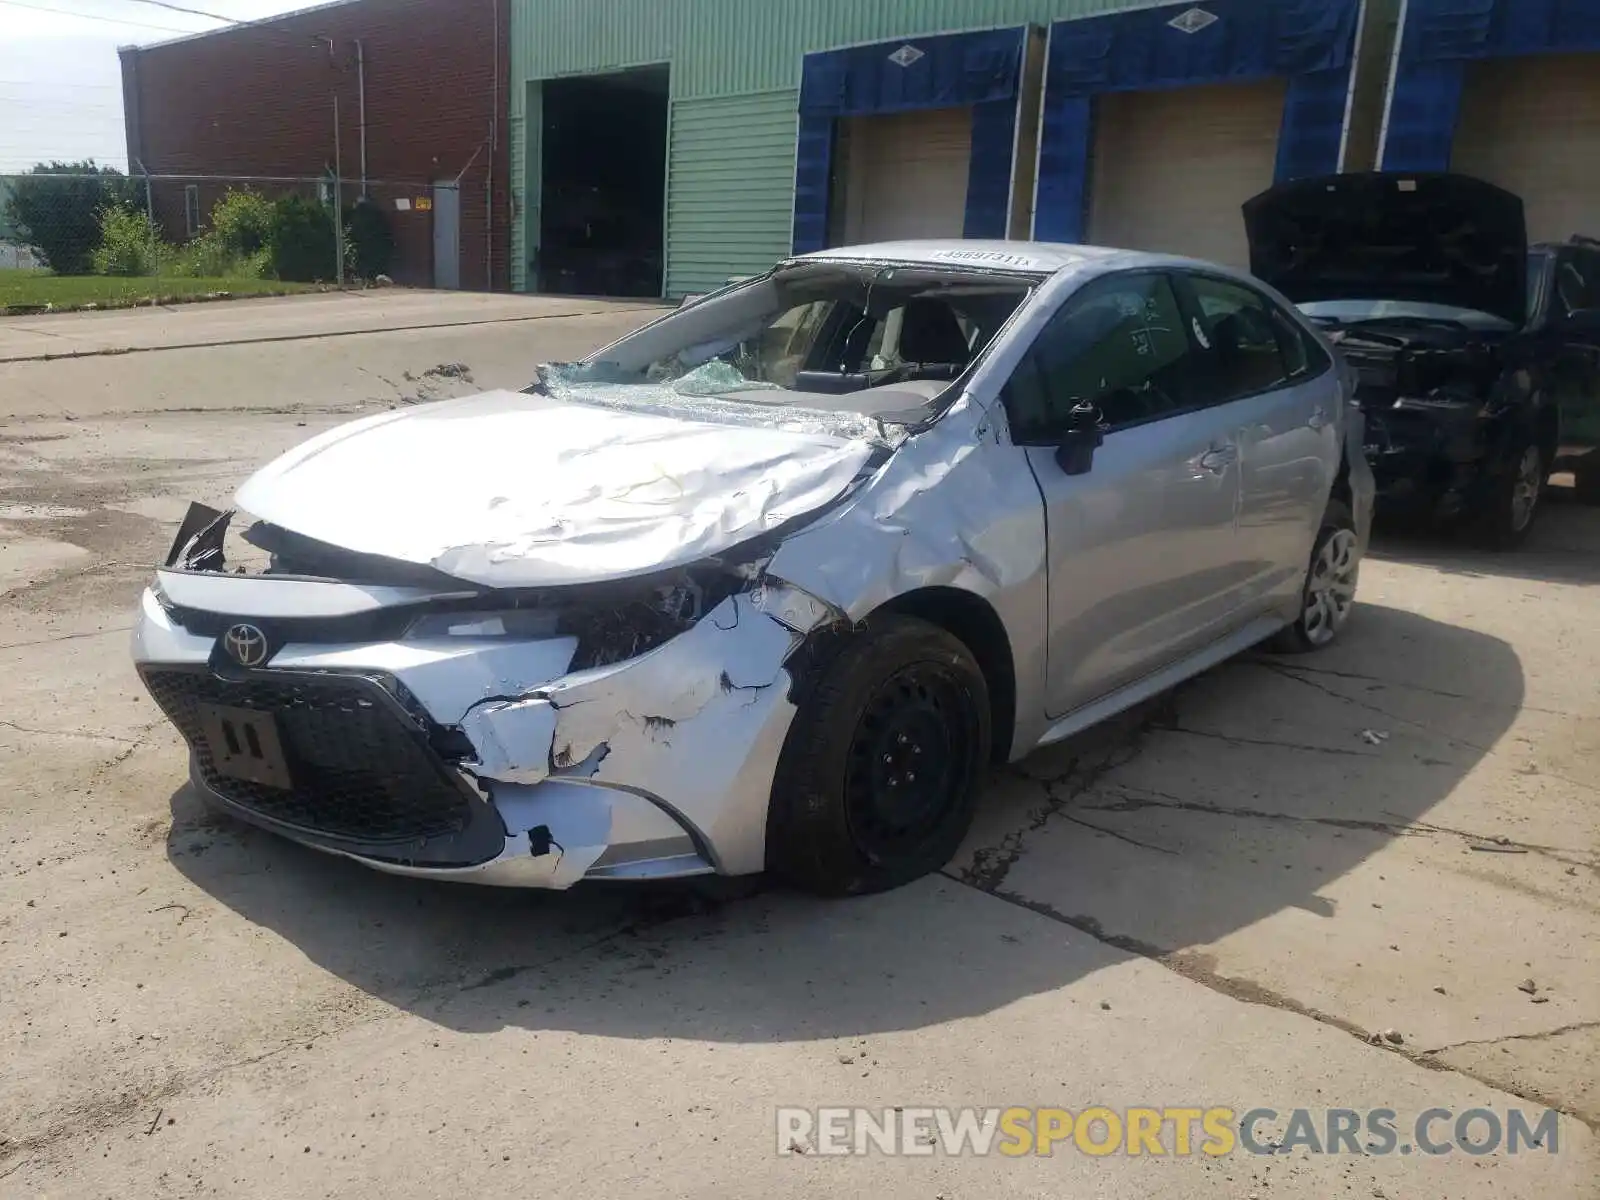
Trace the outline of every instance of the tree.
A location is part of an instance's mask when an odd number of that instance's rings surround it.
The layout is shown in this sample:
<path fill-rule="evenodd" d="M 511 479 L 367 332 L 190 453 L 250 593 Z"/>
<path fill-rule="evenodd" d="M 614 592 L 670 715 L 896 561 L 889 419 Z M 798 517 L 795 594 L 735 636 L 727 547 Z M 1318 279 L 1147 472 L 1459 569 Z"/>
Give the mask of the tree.
<path fill-rule="evenodd" d="M 76 163 L 56 162 L 35 165 L 28 174 L 14 178 L 6 206 L 6 218 L 16 229 L 20 238 L 39 251 L 49 268 L 62 275 L 83 274 L 92 270 L 91 256 L 101 237 L 101 212 L 108 207 L 137 206 L 141 201 L 138 184 L 113 168 L 100 166 L 90 160 Z"/>

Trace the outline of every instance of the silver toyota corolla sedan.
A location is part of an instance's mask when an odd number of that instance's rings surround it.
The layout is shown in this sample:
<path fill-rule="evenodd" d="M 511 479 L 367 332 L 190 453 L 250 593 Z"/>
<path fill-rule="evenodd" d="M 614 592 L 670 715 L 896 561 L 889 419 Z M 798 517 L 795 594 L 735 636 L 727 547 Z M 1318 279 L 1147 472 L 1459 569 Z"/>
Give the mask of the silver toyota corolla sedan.
<path fill-rule="evenodd" d="M 305 844 L 399 874 L 561 889 L 578 881 L 775 873 L 821 894 L 889 889 L 942 866 L 968 830 L 986 769 L 1063 738 L 1263 641 L 1297 652 L 1328 645 L 1347 625 L 1369 528 L 1373 489 L 1346 368 L 1288 302 L 1247 275 L 1192 260 L 1088 247 L 955 241 L 888 244 L 811 254 L 688 304 L 577 363 L 544 365 L 532 386 L 382 413 L 316 436 L 254 474 L 226 513 L 194 505 L 143 603 L 133 648 L 145 684 L 189 743 L 193 785 L 218 808 Z"/>

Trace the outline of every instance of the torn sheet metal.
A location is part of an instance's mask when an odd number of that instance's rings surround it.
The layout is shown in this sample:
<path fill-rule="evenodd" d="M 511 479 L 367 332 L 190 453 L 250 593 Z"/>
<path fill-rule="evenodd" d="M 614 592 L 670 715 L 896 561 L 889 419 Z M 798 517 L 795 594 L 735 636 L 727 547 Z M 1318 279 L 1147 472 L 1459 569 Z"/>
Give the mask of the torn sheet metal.
<path fill-rule="evenodd" d="M 763 869 L 767 802 L 778 757 L 794 715 L 787 661 L 802 637 L 757 608 L 752 592 L 727 598 L 687 632 L 633 662 L 570 676 L 543 693 L 558 710 L 553 759 L 559 776 L 571 772 L 565 764 L 584 764 L 579 774 L 593 784 L 648 791 L 652 798 L 698 834 L 720 870 L 736 873 Z"/>
<path fill-rule="evenodd" d="M 715 697 L 735 690 L 767 688 L 780 679 L 783 663 L 798 643 L 799 636 L 757 609 L 750 594 L 730 596 L 685 634 L 629 663 L 565 678 L 542 693 L 559 712 L 552 759 L 558 768 L 584 762 L 602 745 L 615 751 L 619 740 L 654 738 L 698 716 Z"/>
<path fill-rule="evenodd" d="M 857 620 L 899 595 L 920 588 L 946 586 L 990 597 L 1044 577 L 1046 541 L 1037 485 L 1020 450 L 1008 458 L 997 449 L 994 420 L 964 395 L 938 423 L 912 439 L 842 508 L 783 541 L 768 569 Z"/>
<path fill-rule="evenodd" d="M 451 576 L 492 587 L 563 585 L 619 578 L 688 564 L 735 546 L 830 504 L 848 489 L 876 450 L 872 443 L 819 433 L 725 425 L 502 391 L 383 414 L 330 431 L 285 454 L 251 478 L 238 493 L 240 507 L 275 525 L 339 547 L 433 567 Z"/>
<path fill-rule="evenodd" d="M 804 635 L 830 622 L 843 619 L 842 612 L 807 592 L 776 577 L 768 576 L 752 591 L 751 600 L 753 606 L 796 633 Z"/>
<path fill-rule="evenodd" d="M 542 798 L 553 789 L 587 797 L 617 789 L 671 816 L 671 828 L 613 798 L 632 813 L 625 840 L 661 841 L 678 828 L 716 850 L 715 866 L 732 871 L 758 871 L 763 863 L 766 802 L 776 761 L 794 713 L 785 663 L 802 636 L 757 606 L 754 592 L 730 596 L 685 633 L 632 661 L 569 675 L 525 696 L 489 699 L 472 707 L 459 725 L 477 753 L 464 767 L 487 784 L 512 836 L 527 831 L 523 821 L 504 807 L 510 797 Z M 766 602 L 782 595 L 784 611 L 800 622 L 804 613 L 833 613 L 789 584 L 775 583 Z M 614 859 L 622 833 L 595 830 L 594 838 L 609 836 Z M 563 842 L 562 826 L 551 820 L 550 828 Z"/>
<path fill-rule="evenodd" d="M 533 785 L 549 777 L 551 762 L 551 748 L 557 721 L 557 711 L 543 698 L 514 701 L 488 701 L 469 710 L 459 725 L 477 751 L 477 764 L 467 764 L 468 769 L 480 777 L 511 783 Z"/>

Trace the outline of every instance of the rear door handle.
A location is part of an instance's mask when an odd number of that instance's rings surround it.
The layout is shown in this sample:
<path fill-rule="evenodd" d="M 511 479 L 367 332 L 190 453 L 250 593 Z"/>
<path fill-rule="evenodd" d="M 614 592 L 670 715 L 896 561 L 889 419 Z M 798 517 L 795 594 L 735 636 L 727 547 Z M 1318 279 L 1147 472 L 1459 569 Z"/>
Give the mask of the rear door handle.
<path fill-rule="evenodd" d="M 1308 427 L 1314 431 L 1319 431 L 1327 427 L 1331 422 L 1328 411 L 1323 407 L 1319 405 L 1311 413 L 1308 422 Z"/>
<path fill-rule="evenodd" d="M 1198 458 L 1198 465 L 1202 470 L 1219 475 L 1225 472 L 1227 468 L 1237 462 L 1238 452 L 1236 445 L 1215 446 Z"/>

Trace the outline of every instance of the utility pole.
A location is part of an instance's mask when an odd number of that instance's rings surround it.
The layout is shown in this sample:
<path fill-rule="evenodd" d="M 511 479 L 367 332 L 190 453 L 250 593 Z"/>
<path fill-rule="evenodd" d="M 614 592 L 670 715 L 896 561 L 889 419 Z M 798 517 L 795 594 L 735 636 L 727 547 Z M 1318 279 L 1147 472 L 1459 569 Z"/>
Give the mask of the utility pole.
<path fill-rule="evenodd" d="M 335 58 L 336 48 L 334 38 L 322 34 L 314 40 L 327 45 L 330 66 L 334 69 L 334 82 L 332 90 L 332 103 L 334 128 L 333 197 L 333 221 L 336 258 L 336 282 L 342 288 L 345 282 L 345 259 L 342 220 L 342 154 L 337 65 Z"/>
<path fill-rule="evenodd" d="M 333 97 L 334 139 L 334 194 L 333 219 L 336 256 L 336 277 L 338 286 L 343 287 L 345 282 L 345 256 L 342 220 L 342 175 L 341 136 L 339 114 L 339 98 L 336 88 Z"/>

